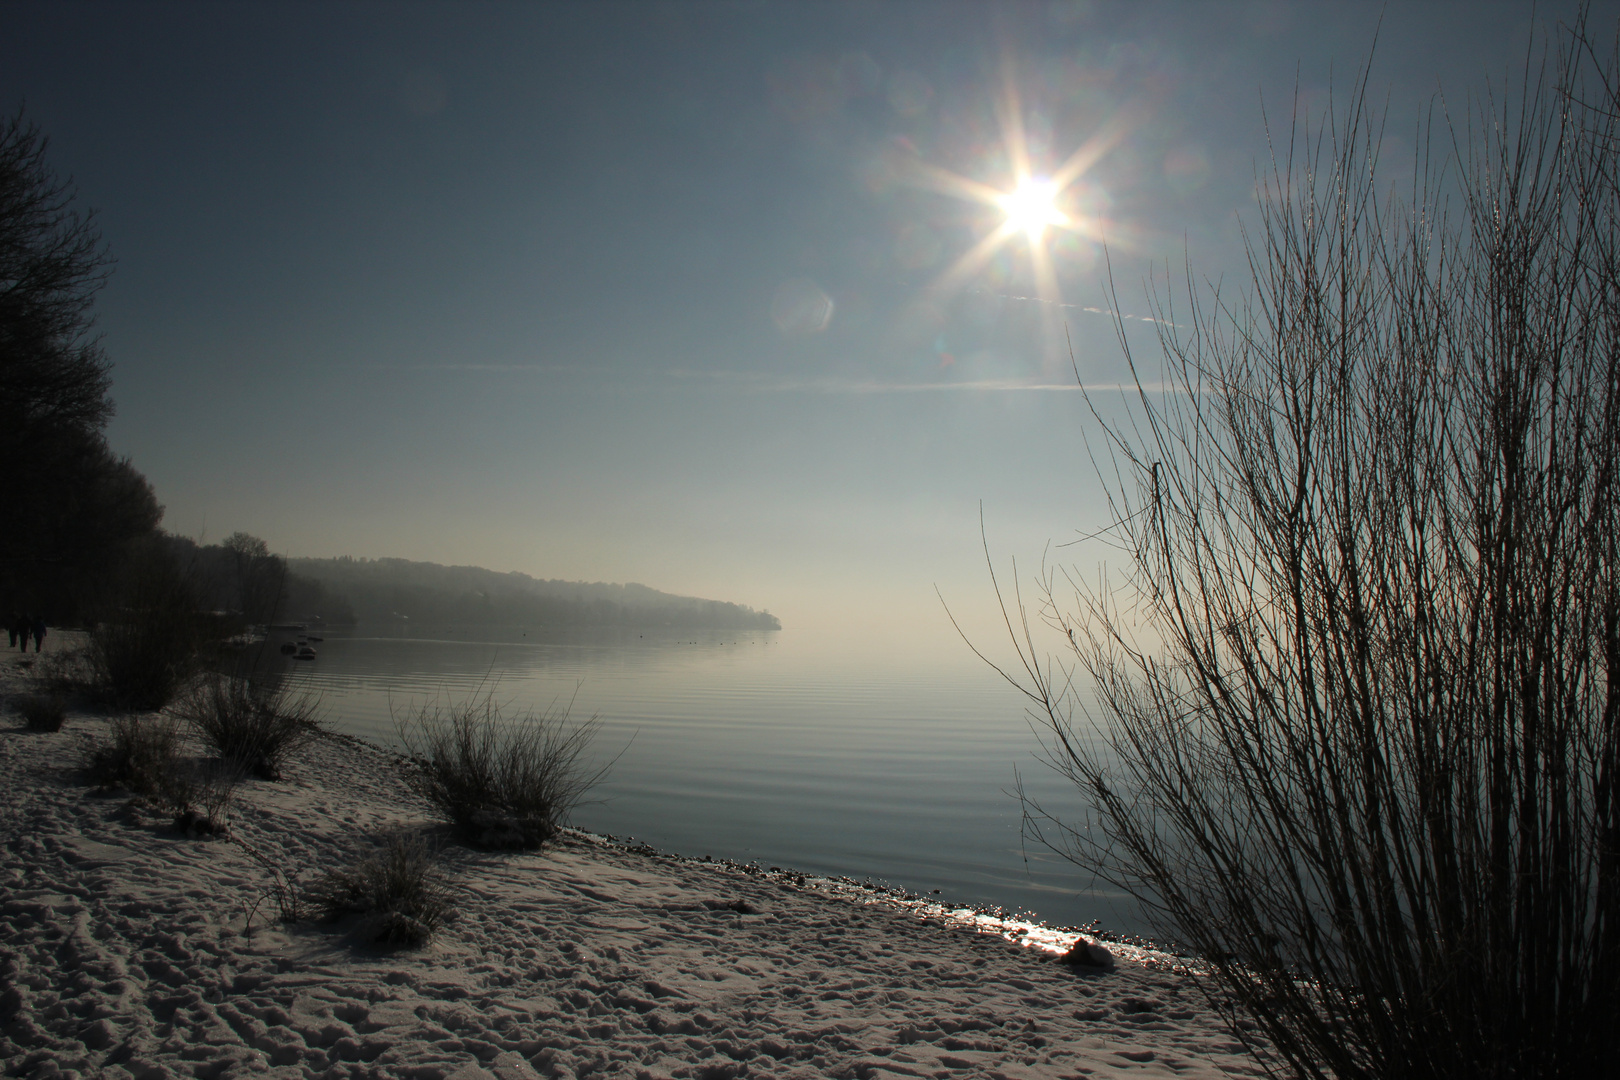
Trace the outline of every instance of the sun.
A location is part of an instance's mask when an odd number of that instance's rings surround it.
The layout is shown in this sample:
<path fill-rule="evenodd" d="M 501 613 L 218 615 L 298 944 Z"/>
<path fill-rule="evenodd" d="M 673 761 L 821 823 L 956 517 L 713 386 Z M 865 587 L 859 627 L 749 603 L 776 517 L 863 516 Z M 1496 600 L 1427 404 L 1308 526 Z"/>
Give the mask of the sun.
<path fill-rule="evenodd" d="M 974 232 L 988 225 L 973 243 L 943 268 L 918 300 L 919 311 L 939 309 L 944 297 L 961 289 L 987 271 L 998 281 L 1027 273 L 1033 296 L 1017 298 L 1039 301 L 1048 364 L 1062 367 L 1066 340 L 1059 321 L 1066 306 L 1059 280 L 1059 260 L 1071 258 L 1088 243 L 1100 247 L 1110 235 L 1118 243 L 1130 243 L 1130 229 L 1105 215 L 1109 200 L 1093 170 L 1134 130 L 1139 114 L 1129 109 L 1101 118 L 1098 127 L 1054 167 L 1044 145 L 1032 146 L 1027 134 L 1015 66 L 1009 57 L 1004 68 L 1002 93 L 994 104 L 1001 140 L 985 144 L 981 166 L 964 173 L 925 160 L 910 143 L 905 143 L 900 174 L 907 183 L 987 208 L 999 221 L 974 218 Z M 1012 244 L 1027 248 L 1026 259 L 1003 260 L 999 256 Z"/>
<path fill-rule="evenodd" d="M 1032 243 L 1039 241 L 1048 225 L 1068 225 L 1068 218 L 1058 208 L 1056 202 L 1061 190 L 1054 182 L 1026 176 L 1012 191 L 1000 196 L 997 201 L 1007 216 L 1005 227 L 1010 231 L 1023 231 Z"/>

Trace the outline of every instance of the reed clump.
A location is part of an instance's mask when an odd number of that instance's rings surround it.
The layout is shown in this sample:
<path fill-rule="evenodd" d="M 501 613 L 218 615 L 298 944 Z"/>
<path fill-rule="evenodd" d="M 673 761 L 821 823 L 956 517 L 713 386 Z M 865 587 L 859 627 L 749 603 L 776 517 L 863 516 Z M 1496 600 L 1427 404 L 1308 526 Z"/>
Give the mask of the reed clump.
<path fill-rule="evenodd" d="M 408 785 L 426 799 L 465 843 L 488 849 L 534 848 L 550 840 L 587 793 L 605 777 L 608 765 L 592 768 L 585 758 L 599 726 L 596 718 L 572 724 L 568 708 L 554 707 L 506 718 L 491 693 L 462 704 L 426 705 L 397 729 L 407 753 L 403 772 Z"/>
<path fill-rule="evenodd" d="M 320 737 L 322 730 L 318 717 L 318 703 L 312 696 L 291 694 L 282 680 L 274 675 L 253 677 L 209 673 L 192 685 L 170 712 L 186 722 L 201 741 L 242 772 L 270 781 L 280 780 L 282 767 L 292 754 Z"/>
<path fill-rule="evenodd" d="M 359 935 L 366 941 L 391 947 L 419 947 L 428 943 L 453 910 L 437 854 L 420 836 L 400 834 L 387 838 L 380 851 L 364 857 L 349 868 L 328 872 L 303 894 L 304 908 L 332 922 L 350 915 L 360 915 Z"/>

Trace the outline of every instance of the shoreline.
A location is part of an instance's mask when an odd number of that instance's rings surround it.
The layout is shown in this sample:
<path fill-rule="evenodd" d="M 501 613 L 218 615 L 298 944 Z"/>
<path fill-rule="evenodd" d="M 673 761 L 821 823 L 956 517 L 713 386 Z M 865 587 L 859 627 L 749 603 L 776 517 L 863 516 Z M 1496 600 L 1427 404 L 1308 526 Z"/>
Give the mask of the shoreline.
<path fill-rule="evenodd" d="M 12 797 L 0 810 L 0 1068 L 14 1076 L 417 1077 L 423 1080 L 525 1080 L 533 1076 L 669 1078 L 942 1076 L 1065 1077 L 1123 1072 L 1146 1076 L 1262 1075 L 1182 971 L 1114 942 L 1115 969 L 1071 967 L 1053 958 L 1061 931 L 945 905 L 864 883 L 660 852 L 641 843 L 571 830 L 537 853 L 484 853 L 446 844 L 441 855 L 458 913 L 425 948 L 390 952 L 357 943 L 348 923 L 278 923 L 269 918 L 268 875 L 241 847 L 252 846 L 295 881 L 348 862 L 393 830 L 433 830 L 428 813 L 386 765 L 391 753 L 352 737 L 321 741 L 291 762 L 283 782 L 244 781 L 230 818 L 240 843 L 186 838 L 123 798 L 94 795 L 75 774 L 78 743 L 104 729 L 106 719 L 72 711 L 62 733 L 28 733 L 12 714 L 0 719 L 0 779 Z"/>
<path fill-rule="evenodd" d="M 668 852 L 635 839 L 571 828 L 564 831 L 593 843 L 694 866 L 724 868 L 800 889 L 818 892 L 832 899 L 883 906 L 921 920 L 939 922 L 959 930 L 988 934 L 1059 957 L 1081 939 L 1103 945 L 1113 956 L 1177 975 L 1199 975 L 1200 958 L 1170 945 L 1143 937 L 1067 925 L 1054 925 L 1001 907 L 953 904 L 942 898 L 931 898 L 884 882 L 841 875 L 815 874 L 752 862 Z M 385 754 L 390 751 L 367 743 Z"/>
<path fill-rule="evenodd" d="M 1113 955 L 1168 972 L 1191 976 L 1200 973 L 1200 958 L 1172 944 L 1137 935 L 1127 935 L 1075 925 L 1054 925 L 1035 917 L 997 905 L 957 904 L 868 878 L 800 871 L 794 868 L 762 865 L 760 860 L 741 861 L 727 857 L 695 856 L 658 848 L 631 835 L 623 837 L 570 826 L 563 831 L 577 839 L 690 866 L 725 868 L 781 884 L 822 893 L 832 898 L 883 905 L 923 920 L 936 920 L 959 929 L 999 936 L 1010 942 L 1060 957 L 1082 939 L 1104 945 Z M 324 729 L 320 737 L 395 761 L 403 759 L 397 750 L 360 735 Z"/>

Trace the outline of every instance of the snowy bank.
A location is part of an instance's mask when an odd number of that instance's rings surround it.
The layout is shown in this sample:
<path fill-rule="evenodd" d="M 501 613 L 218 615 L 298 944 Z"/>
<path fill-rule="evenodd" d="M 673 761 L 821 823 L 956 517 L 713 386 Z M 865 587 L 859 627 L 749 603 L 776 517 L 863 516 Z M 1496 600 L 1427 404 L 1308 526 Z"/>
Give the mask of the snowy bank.
<path fill-rule="evenodd" d="M 293 761 L 282 783 L 244 782 L 231 818 L 235 841 L 189 839 L 120 796 L 94 795 L 75 769 L 83 739 L 102 734 L 106 720 L 74 712 L 61 733 L 31 734 L 9 713 L 0 726 L 0 1068 L 20 1076 L 525 1078 L 530 1077 L 1017 1077 L 1261 1075 L 1185 976 L 1123 956 L 1113 971 L 1067 965 L 1048 951 L 975 930 L 965 913 L 892 902 L 846 884 L 676 858 L 578 833 L 537 854 L 489 854 L 445 846 L 458 914 L 425 949 L 392 953 L 360 944 L 344 925 L 276 923 L 266 862 L 296 880 L 347 862 L 393 830 L 428 827 L 425 807 L 400 785 L 387 754 L 363 744 L 328 739 Z M 1062 935 L 1007 932 L 1055 949 Z"/>

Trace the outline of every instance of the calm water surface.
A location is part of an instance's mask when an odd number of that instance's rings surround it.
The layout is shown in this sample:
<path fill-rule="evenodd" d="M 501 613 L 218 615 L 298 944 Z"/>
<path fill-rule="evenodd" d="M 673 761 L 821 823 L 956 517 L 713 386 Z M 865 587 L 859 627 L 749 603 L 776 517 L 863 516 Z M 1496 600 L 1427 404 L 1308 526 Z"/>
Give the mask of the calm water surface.
<path fill-rule="evenodd" d="M 897 659 L 897 651 L 810 631 L 684 633 L 604 630 L 569 632 L 399 625 L 325 631 L 316 660 L 296 665 L 299 678 L 321 695 L 324 716 L 335 729 L 397 746 L 396 722 L 426 704 L 463 701 L 490 690 L 510 715 L 570 702 L 574 718 L 599 717 L 602 727 L 592 748 L 600 761 L 618 755 L 607 780 L 575 814 L 574 823 L 593 831 L 641 839 L 661 849 L 890 882 L 919 892 L 939 889 L 943 899 L 1029 911 L 1052 923 L 1083 923 L 1099 917 L 1108 930 L 1138 931 L 1126 902 L 1050 853 L 1022 843 L 1016 775 L 1047 804 L 1076 815 L 1076 796 L 1034 758 L 1035 742 L 1017 694 L 963 648 Z"/>

